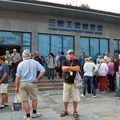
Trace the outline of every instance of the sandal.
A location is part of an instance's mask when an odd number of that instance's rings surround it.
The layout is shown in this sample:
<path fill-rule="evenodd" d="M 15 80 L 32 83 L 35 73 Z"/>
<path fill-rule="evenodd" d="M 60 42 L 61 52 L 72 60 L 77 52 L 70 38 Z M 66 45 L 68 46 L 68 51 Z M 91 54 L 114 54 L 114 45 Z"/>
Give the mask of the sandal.
<path fill-rule="evenodd" d="M 60 117 L 64 117 L 65 116 L 69 114 L 65 111 L 63 111 L 60 115 Z"/>
<path fill-rule="evenodd" d="M 75 118 L 78 118 L 79 116 L 77 112 L 74 112 L 73 115 Z"/>

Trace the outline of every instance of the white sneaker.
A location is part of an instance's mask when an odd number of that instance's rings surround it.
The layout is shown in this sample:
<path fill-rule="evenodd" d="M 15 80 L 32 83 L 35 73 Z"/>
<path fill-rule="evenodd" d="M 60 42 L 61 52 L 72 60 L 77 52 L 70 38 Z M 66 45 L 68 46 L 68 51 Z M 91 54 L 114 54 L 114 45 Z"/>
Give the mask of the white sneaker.
<path fill-rule="evenodd" d="M 85 97 L 86 96 L 82 94 L 81 97 Z"/>
<path fill-rule="evenodd" d="M 93 98 L 95 98 L 97 97 L 93 95 Z"/>
<path fill-rule="evenodd" d="M 34 118 L 42 116 L 42 114 L 38 113 L 34 114 L 34 112 L 31 117 Z"/>
<path fill-rule="evenodd" d="M 120 97 L 116 97 L 115 95 L 115 98 L 120 98 Z"/>
<path fill-rule="evenodd" d="M 28 119 L 25 115 L 23 118 L 23 120 L 30 120 L 29 116 Z"/>
<path fill-rule="evenodd" d="M 102 91 L 104 92 L 100 92 L 102 93 L 106 93 L 106 91 Z"/>

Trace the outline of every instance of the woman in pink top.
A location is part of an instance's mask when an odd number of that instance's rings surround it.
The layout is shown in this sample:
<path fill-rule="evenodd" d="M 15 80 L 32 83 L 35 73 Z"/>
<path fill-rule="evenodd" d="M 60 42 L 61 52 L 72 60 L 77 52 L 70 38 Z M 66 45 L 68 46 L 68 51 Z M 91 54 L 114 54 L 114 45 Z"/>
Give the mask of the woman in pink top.
<path fill-rule="evenodd" d="M 110 59 L 106 60 L 108 61 L 108 65 L 107 63 L 109 70 L 108 69 L 108 74 L 109 86 L 109 92 L 114 92 L 115 88 L 114 81 L 115 73 L 114 66 L 114 62 Z"/>

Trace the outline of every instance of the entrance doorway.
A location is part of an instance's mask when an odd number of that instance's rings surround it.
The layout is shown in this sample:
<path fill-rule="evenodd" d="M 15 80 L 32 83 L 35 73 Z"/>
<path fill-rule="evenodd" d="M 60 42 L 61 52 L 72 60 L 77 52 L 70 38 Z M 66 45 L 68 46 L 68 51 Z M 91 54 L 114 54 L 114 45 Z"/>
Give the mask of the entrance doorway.
<path fill-rule="evenodd" d="M 7 51 L 7 50 L 11 53 L 9 54 L 13 53 L 13 49 L 17 49 L 17 52 L 21 53 L 21 46 L 2 46 L 4 45 L 0 46 L 0 56 L 1 56 L 5 55 L 5 51 Z"/>

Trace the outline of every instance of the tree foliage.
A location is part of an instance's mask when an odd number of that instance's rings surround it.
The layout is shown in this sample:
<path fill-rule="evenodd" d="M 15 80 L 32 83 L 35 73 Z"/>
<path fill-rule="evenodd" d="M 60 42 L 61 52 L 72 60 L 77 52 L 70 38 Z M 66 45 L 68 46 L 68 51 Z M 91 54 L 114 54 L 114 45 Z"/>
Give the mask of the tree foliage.
<path fill-rule="evenodd" d="M 82 4 L 78 7 L 86 8 L 90 8 L 91 7 L 87 4 Z"/>

